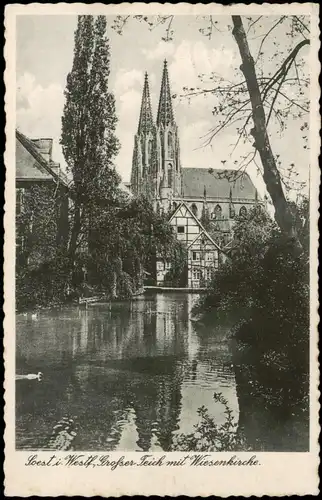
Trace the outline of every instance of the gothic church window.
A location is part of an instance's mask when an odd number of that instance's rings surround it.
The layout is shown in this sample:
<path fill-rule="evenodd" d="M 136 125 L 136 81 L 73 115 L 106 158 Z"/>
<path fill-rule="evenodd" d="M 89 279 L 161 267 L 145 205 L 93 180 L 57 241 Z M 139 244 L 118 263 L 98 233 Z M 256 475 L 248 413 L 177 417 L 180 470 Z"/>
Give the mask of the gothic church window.
<path fill-rule="evenodd" d="M 168 186 L 171 187 L 172 187 L 172 178 L 173 174 L 172 169 L 172 163 L 168 163 Z"/>
<path fill-rule="evenodd" d="M 150 139 L 148 143 L 148 153 L 150 159 L 152 154 L 152 150 L 153 144 L 152 139 Z"/>
<path fill-rule="evenodd" d="M 196 205 L 194 204 L 192 204 L 191 207 L 191 209 L 193 213 L 197 218 L 198 215 L 198 209 Z"/>
<path fill-rule="evenodd" d="M 239 211 L 239 216 L 242 217 L 246 217 L 247 215 L 247 210 L 245 206 L 242 206 Z"/>
<path fill-rule="evenodd" d="M 173 156 L 173 141 L 172 134 L 170 131 L 168 134 L 168 156 L 171 157 Z"/>
<path fill-rule="evenodd" d="M 213 212 L 213 218 L 216 219 L 220 219 L 222 216 L 222 209 L 220 205 L 218 204 L 217 204 Z"/>

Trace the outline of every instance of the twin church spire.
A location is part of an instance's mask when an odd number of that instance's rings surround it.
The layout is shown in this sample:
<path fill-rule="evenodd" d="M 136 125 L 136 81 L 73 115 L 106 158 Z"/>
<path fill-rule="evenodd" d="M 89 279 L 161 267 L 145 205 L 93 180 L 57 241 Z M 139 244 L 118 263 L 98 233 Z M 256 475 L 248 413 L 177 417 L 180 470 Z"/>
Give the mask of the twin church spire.
<path fill-rule="evenodd" d="M 174 123 L 174 119 L 170 89 L 169 78 L 168 73 L 167 62 L 165 59 L 164 64 L 161 87 L 159 102 L 157 118 L 157 125 L 159 126 L 161 125 L 166 126 Z"/>
<path fill-rule="evenodd" d="M 145 134 L 153 130 L 153 120 L 151 103 L 148 76 L 146 71 L 145 76 L 142 98 L 140 115 L 139 119 L 138 132 L 140 135 L 141 133 Z"/>
<path fill-rule="evenodd" d="M 173 199 L 181 195 L 181 172 L 179 142 L 177 126 L 174 119 L 167 62 L 165 60 L 163 68 L 159 101 L 156 123 L 154 123 L 152 111 L 148 77 L 147 73 L 145 73 L 140 113 L 137 134 L 135 135 L 131 178 L 131 189 L 134 195 L 143 195 L 150 198 L 155 207 L 159 206 L 165 208 L 170 205 Z"/>
<path fill-rule="evenodd" d="M 159 102 L 156 122 L 157 126 L 166 126 L 170 124 L 174 124 L 174 116 L 173 112 L 169 80 L 167 62 L 165 59 L 164 63 Z M 142 95 L 141 108 L 139 120 L 138 133 L 146 133 L 152 130 L 153 126 L 153 120 L 150 95 L 148 75 L 146 71 L 145 75 L 143 91 Z"/>

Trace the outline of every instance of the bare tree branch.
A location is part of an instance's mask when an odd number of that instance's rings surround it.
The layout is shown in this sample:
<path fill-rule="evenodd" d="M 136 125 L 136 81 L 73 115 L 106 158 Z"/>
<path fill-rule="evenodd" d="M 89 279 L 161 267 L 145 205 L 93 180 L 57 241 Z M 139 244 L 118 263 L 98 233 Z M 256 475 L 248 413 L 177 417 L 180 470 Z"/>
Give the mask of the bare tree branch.
<path fill-rule="evenodd" d="M 261 54 L 261 52 L 263 45 L 265 41 L 274 29 L 285 20 L 286 16 L 282 16 L 271 28 L 265 35 L 262 40 L 259 49 L 258 54 L 255 61 L 255 65 L 256 65 Z"/>
<path fill-rule="evenodd" d="M 263 16 L 261 14 L 257 19 L 250 24 L 248 28 L 247 33 L 248 34 L 250 30 Z"/>

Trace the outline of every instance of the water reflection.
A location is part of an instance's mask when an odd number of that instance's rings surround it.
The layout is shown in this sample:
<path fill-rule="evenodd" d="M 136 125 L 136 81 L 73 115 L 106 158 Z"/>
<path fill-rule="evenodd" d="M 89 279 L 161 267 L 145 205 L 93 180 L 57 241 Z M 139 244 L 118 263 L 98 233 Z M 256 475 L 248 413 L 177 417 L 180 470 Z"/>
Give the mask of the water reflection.
<path fill-rule="evenodd" d="M 69 308 L 41 313 L 37 321 L 31 321 L 28 317 L 18 316 L 16 324 L 17 348 L 17 373 L 43 372 L 45 378 L 41 383 L 22 381 L 17 384 L 16 407 L 16 447 L 22 449 L 42 449 L 53 448 L 83 450 L 169 450 L 176 432 L 191 432 L 198 419 L 197 409 L 204 404 L 218 422 L 223 421 L 223 409 L 213 402 L 213 391 L 222 392 L 237 416 L 238 410 L 235 382 L 227 340 L 227 332 L 224 325 L 198 333 L 190 317 L 191 308 L 197 296 L 189 294 L 157 294 L 128 301 L 85 308 Z"/>

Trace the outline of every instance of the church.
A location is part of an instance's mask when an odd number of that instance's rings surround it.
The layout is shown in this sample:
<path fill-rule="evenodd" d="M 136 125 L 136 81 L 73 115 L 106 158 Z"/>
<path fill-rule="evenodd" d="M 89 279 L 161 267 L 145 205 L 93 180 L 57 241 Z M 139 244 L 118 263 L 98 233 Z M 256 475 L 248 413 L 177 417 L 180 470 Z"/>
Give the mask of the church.
<path fill-rule="evenodd" d="M 188 251 L 187 274 L 187 288 L 201 288 L 207 284 L 229 250 L 235 216 L 245 217 L 250 209 L 259 202 L 257 191 L 248 174 L 235 170 L 208 168 L 185 168 L 181 163 L 179 133 L 173 110 L 167 61 L 164 61 L 156 122 L 153 118 L 147 72 L 145 76 L 138 127 L 134 142 L 130 188 L 134 196 L 145 196 L 151 200 L 155 210 L 168 214 L 170 223 L 178 239 L 186 245 Z M 159 286 L 166 284 L 166 276 L 171 264 L 160 259 L 157 262 L 156 280 Z"/>

